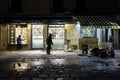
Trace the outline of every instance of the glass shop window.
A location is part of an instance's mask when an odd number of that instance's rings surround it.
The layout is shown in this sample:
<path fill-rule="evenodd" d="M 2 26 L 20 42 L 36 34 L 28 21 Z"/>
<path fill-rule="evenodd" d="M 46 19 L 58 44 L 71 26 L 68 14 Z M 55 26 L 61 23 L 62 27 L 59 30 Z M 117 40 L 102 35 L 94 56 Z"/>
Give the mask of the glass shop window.
<path fill-rule="evenodd" d="M 93 29 L 86 28 L 88 29 L 81 29 L 80 32 L 81 38 L 95 37 L 94 36 L 93 32 L 94 34 Z"/>
<path fill-rule="evenodd" d="M 20 25 L 11 25 L 10 28 L 10 39 L 9 44 L 17 44 L 17 38 L 20 34 L 21 35 L 23 42 L 22 40 L 22 44 L 27 44 L 28 42 L 28 37 L 27 39 L 28 33 L 27 25 L 26 24 L 22 24 Z"/>

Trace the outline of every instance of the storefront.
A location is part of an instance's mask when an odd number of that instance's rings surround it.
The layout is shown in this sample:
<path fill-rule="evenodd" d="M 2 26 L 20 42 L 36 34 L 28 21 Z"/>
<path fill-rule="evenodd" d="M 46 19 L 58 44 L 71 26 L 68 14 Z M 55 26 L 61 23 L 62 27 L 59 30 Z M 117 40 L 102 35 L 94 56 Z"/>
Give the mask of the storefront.
<path fill-rule="evenodd" d="M 36 49 L 39 48 L 37 49 L 43 48 L 44 41 L 42 40 L 44 40 L 43 35 L 43 25 L 38 24 L 33 24 L 32 27 L 31 31 L 32 30 L 31 40 L 32 42 L 31 47 L 32 49 Z"/>
<path fill-rule="evenodd" d="M 76 22 L 76 17 L 46 17 L 30 19 L 29 18 L 25 19 L 23 18 L 19 20 L 19 18 L 11 19 L 10 18 L 9 22 L 6 22 L 0 25 L 0 49 L 3 50 L 16 50 L 16 40 L 19 34 L 20 35 L 21 35 L 23 39 L 22 44 L 23 42 L 23 48 L 21 49 L 26 50 L 37 49 L 42 49 L 40 50 L 46 49 L 46 39 L 49 33 L 52 33 L 53 35 L 53 41 L 54 45 L 52 48 L 56 50 L 61 50 L 65 49 L 65 46 L 67 46 L 67 49 L 79 49 L 79 39 L 82 38 L 97 38 L 98 40 L 98 45 L 108 42 L 109 35 L 112 34 L 114 38 L 114 47 L 115 49 L 119 49 L 120 47 L 119 32 L 120 34 L 120 26 L 118 25 L 116 20 L 115 17 L 97 16 L 79 16 L 81 17 L 77 17 L 77 21 Z"/>
<path fill-rule="evenodd" d="M 75 25 L 73 20 L 72 17 L 62 17 L 62 20 L 60 17 L 59 19 L 55 17 L 55 19 L 54 19 L 50 17 L 50 20 L 49 18 L 44 20 L 43 19 L 41 20 L 12 20 L 8 23 L 2 24 L 0 25 L 1 27 L 0 36 L 1 34 L 1 46 L 1 50 L 16 50 L 16 46 L 17 42 L 16 41 L 18 36 L 21 35 L 22 39 L 23 39 L 22 44 L 23 44 L 22 49 L 24 50 L 39 49 L 37 50 L 41 49 L 42 50 L 46 48 L 46 40 L 47 36 L 51 33 L 53 34 L 53 40 L 54 46 L 52 48 L 56 50 L 64 50 L 64 46 L 66 45 L 68 40 L 70 40 L 70 45 L 78 45 L 78 38 L 75 37 L 78 37 L 73 35 L 79 35 L 79 33 L 73 33 L 76 32 Z M 77 42 L 76 44 L 74 41 L 75 39 Z M 4 44 L 4 47 L 2 47 L 3 46 Z"/>
<path fill-rule="evenodd" d="M 32 26 L 32 34 L 31 38 L 32 36 L 31 42 L 32 40 L 32 49 L 44 49 L 46 45 L 46 39 L 47 37 L 50 33 L 54 36 L 52 38 L 54 45 L 52 48 L 53 49 L 64 49 L 65 36 L 64 32 L 65 34 L 65 26 L 62 24 L 54 24 L 48 25 L 50 24 L 46 25 L 46 28 L 44 25 L 34 24 Z"/>
<path fill-rule="evenodd" d="M 28 47 L 29 45 L 28 46 L 30 38 L 28 37 L 30 37 L 29 33 L 30 35 L 30 30 L 28 26 L 28 24 L 22 23 L 23 24 L 19 23 L 8 23 L 10 24 L 6 24 L 7 30 L 9 31 L 5 32 L 9 34 L 7 35 L 8 37 L 8 41 L 7 45 L 8 43 L 7 49 L 10 50 L 15 50 L 17 45 L 16 46 L 17 42 L 17 38 L 20 34 L 21 35 L 23 47 L 22 45 L 23 50 L 24 49 Z"/>
<path fill-rule="evenodd" d="M 9 41 L 8 42 L 8 49 L 16 48 L 17 40 L 17 38 L 20 34 L 22 37 L 23 42 L 22 40 L 23 48 L 21 49 L 45 49 L 46 45 L 46 40 L 47 36 L 51 33 L 53 34 L 53 42 L 54 44 L 53 49 L 64 49 L 65 35 L 65 28 L 64 24 L 43 24 L 39 23 L 35 24 L 37 23 L 22 24 L 18 23 L 20 24 L 8 24 L 8 34 L 9 32 L 8 37 Z"/>
<path fill-rule="evenodd" d="M 48 33 L 50 33 L 54 36 L 52 36 L 53 38 L 53 40 L 54 46 L 51 48 L 56 49 L 64 49 L 65 39 L 65 26 L 63 25 L 49 25 L 48 28 Z"/>
<path fill-rule="evenodd" d="M 119 49 L 120 47 L 119 35 L 120 31 L 120 27 L 118 23 L 117 22 L 119 21 L 117 21 L 115 16 L 86 16 L 88 17 L 84 16 L 80 16 L 79 18 L 78 16 L 78 20 L 80 24 L 80 38 L 97 38 L 98 40 L 98 46 L 101 47 L 109 47 L 109 42 L 108 44 L 109 36 L 112 35 L 114 39 L 114 49 Z"/>

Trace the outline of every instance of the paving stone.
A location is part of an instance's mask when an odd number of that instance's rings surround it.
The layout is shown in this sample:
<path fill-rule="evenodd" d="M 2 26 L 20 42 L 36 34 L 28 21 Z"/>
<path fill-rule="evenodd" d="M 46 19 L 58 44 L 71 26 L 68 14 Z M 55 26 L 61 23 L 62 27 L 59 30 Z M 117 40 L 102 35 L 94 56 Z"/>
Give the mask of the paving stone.
<path fill-rule="evenodd" d="M 32 78 L 34 79 L 30 79 L 33 80 L 45 80 L 41 78 Z"/>
<path fill-rule="evenodd" d="M 23 55 L 16 57 L 7 59 L 7 58 L 3 60 L 0 60 L 0 80 L 13 80 L 11 79 L 20 80 L 119 80 L 120 78 L 120 69 L 117 63 L 120 63 L 120 60 L 118 58 L 110 59 L 111 58 L 104 59 L 96 57 L 93 57 L 89 58 L 86 56 L 79 56 L 73 57 L 69 56 L 63 57 L 61 57 L 65 55 L 60 56 L 56 56 L 52 55 L 48 57 L 47 55 L 41 56 L 42 55 L 38 56 L 37 54 L 37 56 L 33 54 L 34 55 Z M 15 62 L 17 61 L 26 62 L 30 63 L 36 61 L 38 61 L 38 64 L 36 65 L 30 65 L 30 69 L 26 70 L 20 74 L 19 74 L 14 71 L 6 71 L 2 70 L 2 65 L 6 64 L 10 65 L 9 61 L 10 63 Z M 101 61 L 107 63 L 111 62 L 110 63 L 116 62 L 117 66 L 113 66 L 111 67 L 110 65 L 104 70 L 103 71 L 104 65 L 100 67 L 103 69 L 101 70 L 96 69 L 100 66 L 96 64 Z M 42 64 L 39 64 L 39 62 L 40 60 Z M 63 60 L 63 62 L 61 61 L 60 60 Z M 99 61 L 98 62 L 94 62 L 97 61 Z M 23 50 L 22 52 L 24 52 Z M 60 63 L 58 62 L 60 61 Z M 55 61 L 55 65 L 54 63 Z M 96 67 L 97 65 L 97 68 Z M 8 73 L 10 74 L 7 74 Z"/>
<path fill-rule="evenodd" d="M 44 78 L 48 77 L 48 74 L 39 74 L 39 77 Z"/>
<path fill-rule="evenodd" d="M 64 80 L 75 80 L 72 78 L 64 78 Z"/>
<path fill-rule="evenodd" d="M 9 79 L 4 79 L 7 80 L 16 80 L 16 78 L 7 78 Z M 1 78 L 0 80 L 2 80 Z"/>
<path fill-rule="evenodd" d="M 64 78 L 57 78 L 57 80 L 64 80 Z"/>
<path fill-rule="evenodd" d="M 82 76 L 79 74 L 72 74 L 71 72 L 70 77 L 71 77 L 75 78 L 76 76 L 76 78 Z"/>
<path fill-rule="evenodd" d="M 55 80 L 55 78 L 46 78 L 43 80 Z"/>
<path fill-rule="evenodd" d="M 61 74 L 60 77 L 65 77 L 63 78 L 67 77 L 68 79 L 69 75 L 70 74 Z"/>
<path fill-rule="evenodd" d="M 69 73 L 73 72 L 73 69 L 66 69 L 65 67 L 64 71 L 65 73 Z"/>
<path fill-rule="evenodd" d="M 50 74 L 49 77 L 52 77 L 55 78 L 60 76 L 57 74 Z"/>
<path fill-rule="evenodd" d="M 31 80 L 28 78 L 16 78 L 16 80 Z"/>

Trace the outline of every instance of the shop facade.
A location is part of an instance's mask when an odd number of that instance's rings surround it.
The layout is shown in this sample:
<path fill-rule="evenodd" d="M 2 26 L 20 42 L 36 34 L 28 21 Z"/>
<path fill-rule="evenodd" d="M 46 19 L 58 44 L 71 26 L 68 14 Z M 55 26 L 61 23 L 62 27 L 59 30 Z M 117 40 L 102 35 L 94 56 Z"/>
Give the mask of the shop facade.
<path fill-rule="evenodd" d="M 76 33 L 77 29 L 75 27 L 74 20 L 73 22 L 72 17 L 70 21 L 65 19 L 63 20 L 59 20 L 57 19 L 53 21 L 53 20 L 48 22 L 48 20 L 44 21 L 39 20 L 35 21 L 31 20 L 27 21 L 21 20 L 14 20 L 11 22 L 3 24 L 0 25 L 0 41 L 1 39 L 0 45 L 0 49 L 3 50 L 16 50 L 16 47 L 17 41 L 16 41 L 18 36 L 21 35 L 23 40 L 22 43 L 23 44 L 22 49 L 25 50 L 34 50 L 32 49 L 42 50 L 46 49 L 46 40 L 47 36 L 51 33 L 53 34 L 53 40 L 54 46 L 52 48 L 56 50 L 64 50 L 66 44 L 67 46 L 68 42 L 69 41 L 70 41 L 69 45 L 76 45 L 77 47 L 79 38 L 79 33 Z"/>
<path fill-rule="evenodd" d="M 109 46 L 108 41 L 110 35 L 112 35 L 114 38 L 114 49 L 119 49 L 120 47 L 119 32 L 120 34 L 120 27 L 115 18 L 115 17 L 97 16 L 82 16 L 78 17 L 74 16 L 69 18 L 64 17 L 61 19 L 60 17 L 56 19 L 56 18 L 49 17 L 35 20 L 36 19 L 30 19 L 24 20 L 24 18 L 15 20 L 13 18 L 11 22 L 5 23 L 0 25 L 0 50 L 16 50 L 16 40 L 19 34 L 20 35 L 21 35 L 23 40 L 23 42 L 22 40 L 23 45 L 22 49 L 25 50 L 34 50 L 32 49 L 42 50 L 46 49 L 46 40 L 47 36 L 51 33 L 53 34 L 53 41 L 54 45 L 52 48 L 56 50 L 79 50 L 80 48 L 80 42 L 79 40 L 83 38 L 96 38 L 97 40 L 97 42 L 95 42 L 95 46 L 103 47 Z M 93 48 L 94 46 L 90 46 L 90 48 Z"/>
<path fill-rule="evenodd" d="M 97 38 L 98 40 L 98 44 L 97 44 L 99 48 L 108 48 L 109 46 L 109 39 L 110 35 L 112 35 L 114 40 L 113 45 L 114 49 L 120 49 L 120 42 L 119 37 L 120 29 L 120 25 L 118 23 L 118 21 L 117 21 L 115 16 L 86 16 L 88 17 L 84 16 L 80 16 L 82 17 L 78 17 L 78 19 L 80 27 L 80 38 Z"/>

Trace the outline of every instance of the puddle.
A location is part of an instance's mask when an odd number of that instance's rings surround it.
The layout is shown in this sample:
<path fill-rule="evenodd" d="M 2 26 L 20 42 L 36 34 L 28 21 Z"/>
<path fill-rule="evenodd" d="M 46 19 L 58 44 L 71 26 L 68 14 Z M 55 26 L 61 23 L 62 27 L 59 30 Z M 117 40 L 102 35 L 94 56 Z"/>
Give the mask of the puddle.
<path fill-rule="evenodd" d="M 1 65 L 0 64 L 0 69 L 7 71 L 11 71 L 22 72 L 30 68 L 30 64 L 26 62 L 10 62 L 8 63 L 0 63 Z"/>
<path fill-rule="evenodd" d="M 23 72 L 29 69 L 32 69 L 32 67 L 40 66 L 47 65 L 57 65 L 55 66 L 61 65 L 65 65 L 63 64 L 69 63 L 64 59 L 41 59 L 27 60 L 23 59 L 25 60 L 21 59 L 15 59 L 17 60 L 13 59 L 15 60 L 10 59 L 12 60 L 7 60 L 2 62 L 1 60 L 0 65 L 0 70 L 9 71 Z"/>

